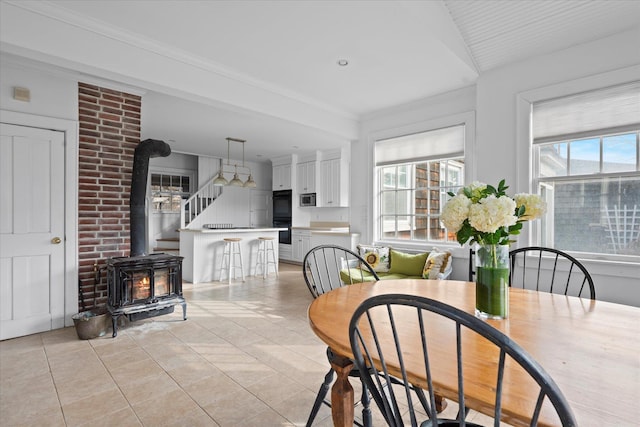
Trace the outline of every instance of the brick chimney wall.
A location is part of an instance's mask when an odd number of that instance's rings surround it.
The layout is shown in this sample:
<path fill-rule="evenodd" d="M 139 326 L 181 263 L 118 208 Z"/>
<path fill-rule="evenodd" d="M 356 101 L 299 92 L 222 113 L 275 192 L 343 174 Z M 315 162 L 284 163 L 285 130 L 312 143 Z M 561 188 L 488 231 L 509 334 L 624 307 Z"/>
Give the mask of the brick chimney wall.
<path fill-rule="evenodd" d="M 107 300 L 106 272 L 102 270 L 102 280 L 98 282 L 97 293 L 94 297 L 95 268 L 101 269 L 108 258 L 120 256 L 129 256 L 130 245 L 129 218 L 129 198 L 134 151 L 140 140 L 141 97 L 79 82 L 79 151 L 78 226 L 79 278 L 86 309 L 105 305 Z M 80 301 L 79 311 L 83 309 Z"/>

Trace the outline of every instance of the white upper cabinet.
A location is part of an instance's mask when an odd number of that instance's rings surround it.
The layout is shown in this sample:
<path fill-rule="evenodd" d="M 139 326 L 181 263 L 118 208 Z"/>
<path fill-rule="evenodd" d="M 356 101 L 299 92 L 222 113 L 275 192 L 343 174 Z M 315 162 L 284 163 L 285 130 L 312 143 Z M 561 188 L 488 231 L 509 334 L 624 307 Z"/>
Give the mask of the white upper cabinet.
<path fill-rule="evenodd" d="M 272 181 L 272 188 L 274 191 L 283 190 L 292 190 L 292 175 L 293 171 L 292 166 L 295 162 L 295 155 L 293 156 L 288 156 L 272 159 L 273 170 Z"/>
<path fill-rule="evenodd" d="M 288 190 L 292 189 L 292 182 L 291 177 L 292 167 L 291 164 L 281 165 L 273 166 L 273 191 L 282 190 Z"/>
<path fill-rule="evenodd" d="M 349 160 L 347 155 L 341 151 L 326 153 L 324 157 L 320 162 L 320 180 L 318 196 L 319 202 L 319 206 L 326 207 L 349 207 L 349 184 L 350 180 L 349 169 Z"/>
<path fill-rule="evenodd" d="M 317 170 L 316 161 L 309 162 L 297 163 L 297 189 L 298 193 L 316 193 L 316 184 Z"/>

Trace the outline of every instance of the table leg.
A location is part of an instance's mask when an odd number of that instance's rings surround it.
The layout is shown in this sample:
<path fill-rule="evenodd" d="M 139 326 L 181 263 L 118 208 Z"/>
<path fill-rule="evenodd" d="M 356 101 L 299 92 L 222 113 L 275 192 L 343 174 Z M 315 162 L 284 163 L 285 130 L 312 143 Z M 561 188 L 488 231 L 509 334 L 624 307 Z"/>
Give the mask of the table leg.
<path fill-rule="evenodd" d="M 332 387 L 331 393 L 332 415 L 333 423 L 335 427 L 352 427 L 354 420 L 354 392 L 353 388 L 349 382 L 349 374 L 353 367 L 353 361 L 344 357 L 335 355 L 330 364 L 337 374 L 337 378 Z"/>
<path fill-rule="evenodd" d="M 436 413 L 441 413 L 448 405 L 448 403 L 444 397 L 436 393 L 435 394 Z"/>

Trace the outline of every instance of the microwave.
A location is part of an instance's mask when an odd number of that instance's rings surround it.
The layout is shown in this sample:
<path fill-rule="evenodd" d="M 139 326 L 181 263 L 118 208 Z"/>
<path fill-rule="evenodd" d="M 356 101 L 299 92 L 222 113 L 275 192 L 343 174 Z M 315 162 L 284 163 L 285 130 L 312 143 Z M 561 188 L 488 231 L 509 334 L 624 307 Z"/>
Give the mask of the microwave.
<path fill-rule="evenodd" d="M 315 207 L 316 205 L 316 193 L 308 193 L 304 194 L 300 194 L 300 206 L 303 207 Z"/>

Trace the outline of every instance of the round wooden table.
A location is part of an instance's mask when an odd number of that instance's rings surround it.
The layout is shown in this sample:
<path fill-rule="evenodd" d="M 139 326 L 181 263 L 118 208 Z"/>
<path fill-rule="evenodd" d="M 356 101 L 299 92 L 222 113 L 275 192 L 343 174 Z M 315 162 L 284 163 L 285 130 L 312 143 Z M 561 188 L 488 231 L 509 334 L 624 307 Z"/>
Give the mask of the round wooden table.
<path fill-rule="evenodd" d="M 510 313 L 506 320 L 488 320 L 487 322 L 513 339 L 532 355 L 554 379 L 569 401 L 580 426 L 636 425 L 640 416 L 640 346 L 640 308 L 561 295 L 511 288 L 509 295 Z M 366 299 L 381 294 L 409 294 L 435 299 L 471 313 L 475 311 L 475 284 L 471 282 L 403 279 L 350 285 L 332 291 L 320 296 L 311 303 L 308 312 L 311 329 L 339 356 L 334 366 L 338 377 L 332 388 L 332 413 L 335 426 L 353 426 L 353 390 L 348 380 L 352 355 L 348 333 L 349 322 L 355 309 Z M 507 422 L 514 425 L 529 425 L 528 415 L 520 409 L 530 403 L 531 395 L 526 386 L 516 381 L 506 385 L 503 409 Z M 474 371 L 477 383 L 486 385 L 466 388 L 468 407 L 492 416 L 492 401 L 485 392 L 495 385 L 495 378 L 480 367 Z M 442 371 L 435 389 L 444 396 L 455 401 L 457 392 L 457 373 Z M 465 360 L 477 360 L 479 365 L 498 362 L 483 355 L 482 346 L 478 346 L 475 354 L 465 354 Z M 446 349 L 456 337 L 444 327 L 434 338 Z M 540 425 L 553 425 L 554 412 L 543 413 Z M 455 363 L 441 362 L 442 370 L 455 369 Z M 417 385 L 427 384 L 425 378 L 417 378 Z"/>

